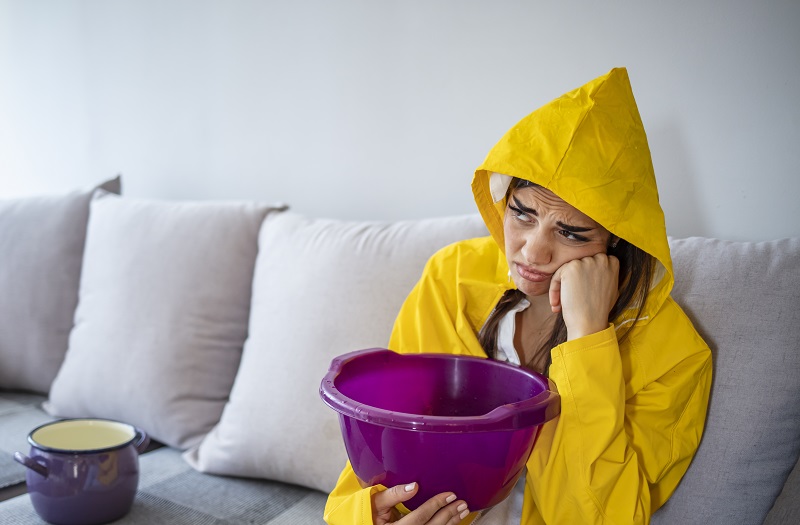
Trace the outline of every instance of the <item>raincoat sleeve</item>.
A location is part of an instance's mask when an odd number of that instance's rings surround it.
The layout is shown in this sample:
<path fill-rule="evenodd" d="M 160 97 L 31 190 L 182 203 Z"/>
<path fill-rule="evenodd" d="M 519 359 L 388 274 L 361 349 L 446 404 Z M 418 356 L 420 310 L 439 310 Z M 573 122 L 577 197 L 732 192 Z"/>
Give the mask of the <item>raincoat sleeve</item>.
<path fill-rule="evenodd" d="M 348 461 L 336 484 L 334 490 L 329 494 L 324 511 L 324 521 L 330 525 L 369 525 L 373 523 L 372 517 L 371 496 L 379 490 L 385 490 L 380 486 L 362 488 L 358 479 Z"/>
<path fill-rule="evenodd" d="M 522 523 L 647 524 L 651 516 L 669 497 L 686 471 L 699 443 L 704 425 L 711 381 L 711 352 L 679 308 L 670 298 L 645 327 L 635 328 L 620 347 L 613 326 L 601 332 L 560 345 L 553 349 L 550 374 L 561 395 L 561 415 L 545 426 L 529 461 L 524 514 L 530 517 Z"/>

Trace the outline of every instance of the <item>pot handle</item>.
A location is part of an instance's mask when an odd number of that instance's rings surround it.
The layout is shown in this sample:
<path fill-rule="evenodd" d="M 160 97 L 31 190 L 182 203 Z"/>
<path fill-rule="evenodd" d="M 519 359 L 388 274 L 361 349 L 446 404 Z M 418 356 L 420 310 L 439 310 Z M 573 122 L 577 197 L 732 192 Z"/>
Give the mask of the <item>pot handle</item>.
<path fill-rule="evenodd" d="M 139 454 L 142 454 L 147 448 L 150 442 L 150 439 L 147 433 L 140 429 L 136 427 L 136 436 L 133 444 Z"/>
<path fill-rule="evenodd" d="M 32 470 L 47 479 L 49 472 L 46 466 L 29 457 L 25 455 L 20 452 L 14 452 L 14 459 L 21 464 L 26 467 Z"/>

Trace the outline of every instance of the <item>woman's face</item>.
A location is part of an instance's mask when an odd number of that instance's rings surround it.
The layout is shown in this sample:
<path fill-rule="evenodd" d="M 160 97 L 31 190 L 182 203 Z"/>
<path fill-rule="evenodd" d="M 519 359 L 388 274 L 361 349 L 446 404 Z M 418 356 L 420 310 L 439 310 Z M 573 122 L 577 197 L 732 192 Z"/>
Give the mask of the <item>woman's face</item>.
<path fill-rule="evenodd" d="M 512 278 L 519 290 L 529 297 L 548 294 L 552 275 L 561 266 L 570 261 L 606 252 L 610 233 L 596 222 L 546 189 L 539 187 L 524 187 L 515 189 L 509 197 L 504 219 L 505 251 Z"/>

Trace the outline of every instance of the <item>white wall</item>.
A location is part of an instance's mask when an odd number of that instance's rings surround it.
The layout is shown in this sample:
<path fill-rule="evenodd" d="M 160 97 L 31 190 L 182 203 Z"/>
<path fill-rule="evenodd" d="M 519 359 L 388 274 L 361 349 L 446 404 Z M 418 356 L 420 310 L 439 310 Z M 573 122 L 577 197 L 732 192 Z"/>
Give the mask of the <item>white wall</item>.
<path fill-rule="evenodd" d="M 295 210 L 315 216 L 388 220 L 474 212 L 469 185 L 473 170 L 503 133 L 531 110 L 620 64 L 628 68 L 651 145 L 670 235 L 700 235 L 739 240 L 761 240 L 800 235 L 800 97 L 800 5 L 799 1 L 589 2 L 370 0 L 309 1 L 113 0 L 80 1 L 0 0 L 0 197 L 69 190 L 121 173 L 126 196 L 179 199 L 252 199 L 289 202 Z"/>

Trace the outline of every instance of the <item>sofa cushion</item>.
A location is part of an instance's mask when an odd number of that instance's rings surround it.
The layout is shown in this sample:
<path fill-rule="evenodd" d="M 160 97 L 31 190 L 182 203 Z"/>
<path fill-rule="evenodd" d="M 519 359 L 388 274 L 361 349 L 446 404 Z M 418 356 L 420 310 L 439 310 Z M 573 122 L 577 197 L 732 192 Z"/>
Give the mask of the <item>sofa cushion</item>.
<path fill-rule="evenodd" d="M 478 215 L 390 223 L 354 222 L 313 219 L 290 213 L 269 217 L 262 227 L 254 285 L 249 337 L 229 402 L 219 424 L 199 445 L 185 454 L 190 464 L 205 472 L 274 479 L 330 492 L 347 460 L 336 414 L 319 400 L 319 385 L 334 357 L 358 349 L 386 346 L 398 309 L 420 275 L 426 260 L 438 249 L 454 241 L 488 234 Z"/>
<path fill-rule="evenodd" d="M 103 194 L 92 202 L 77 312 L 64 364 L 53 383 L 46 409 L 53 415 L 72 417 L 102 417 L 121 420 L 142 428 L 158 441 L 181 449 L 195 444 L 217 423 L 235 377 L 247 331 L 252 281 L 260 225 L 270 208 L 252 202 L 179 202 L 132 200 Z"/>
<path fill-rule="evenodd" d="M 653 518 L 653 523 L 711 524 L 762 523 L 800 454 L 800 301 L 800 238 L 758 243 L 733 242 L 699 238 L 671 239 L 671 247 L 676 275 L 675 298 L 683 307 L 714 353 L 714 374 L 706 430 L 693 463 L 673 496 Z"/>
<path fill-rule="evenodd" d="M 68 340 L 78 299 L 78 291 L 90 200 L 95 187 L 60 195 L 0 200 L 0 315 L 0 388 L 26 390 L 39 393 L 47 393 L 67 350 Z M 120 193 L 120 179 L 116 178 L 99 185 L 105 190 Z"/>

